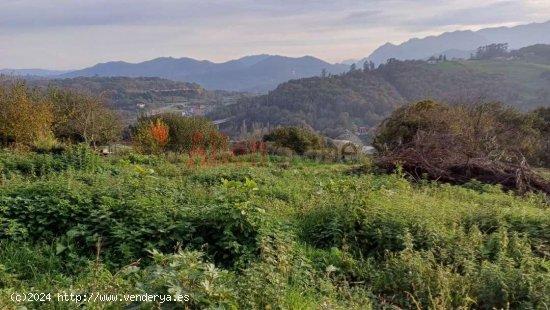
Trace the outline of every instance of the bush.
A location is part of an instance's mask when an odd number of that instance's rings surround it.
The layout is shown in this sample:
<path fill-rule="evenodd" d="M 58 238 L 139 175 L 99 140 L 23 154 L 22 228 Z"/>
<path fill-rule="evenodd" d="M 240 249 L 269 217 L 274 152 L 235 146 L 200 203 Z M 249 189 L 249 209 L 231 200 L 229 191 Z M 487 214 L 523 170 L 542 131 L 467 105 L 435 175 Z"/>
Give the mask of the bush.
<path fill-rule="evenodd" d="M 27 156 L 23 156 L 15 152 L 5 152 L 0 158 L 0 162 L 4 167 L 1 171 L 5 176 L 10 177 L 16 174 L 31 177 L 43 177 L 48 175 L 65 171 L 72 169 L 82 171 L 90 171 L 98 168 L 100 160 L 99 155 L 91 150 L 90 148 L 84 145 L 74 145 L 54 154 L 48 153 L 43 154 L 37 153 L 31 153 Z"/>
<path fill-rule="evenodd" d="M 162 201 L 161 194 L 154 194 L 148 199 L 137 199 L 130 196 L 136 189 L 126 188 L 128 197 L 122 199 L 117 193 L 105 188 L 101 190 L 97 187 L 93 192 L 79 188 L 69 187 L 64 183 L 53 184 L 38 182 L 31 186 L 2 191 L 0 195 L 0 225 L 5 226 L 6 230 L 0 230 L 0 238 L 7 238 L 49 241 L 57 239 L 61 249 L 71 255 L 84 255 L 93 253 L 96 243 L 101 239 L 104 254 L 113 262 L 122 262 L 141 257 L 152 248 L 167 252 L 179 243 L 191 249 L 202 249 L 217 263 L 227 267 L 246 262 L 257 255 L 257 240 L 261 224 L 260 217 L 262 210 L 237 200 L 232 203 L 194 207 L 166 206 Z M 227 196 L 234 191 L 239 195 L 252 190 L 255 183 L 245 178 L 246 182 L 234 181 L 227 181 L 224 186 Z M 90 180 L 93 184 L 100 181 Z"/>
<path fill-rule="evenodd" d="M 435 130 L 439 126 L 445 126 L 445 119 L 440 116 L 449 109 L 442 104 L 430 100 L 418 102 L 395 110 L 390 117 L 384 120 L 381 125 L 377 128 L 374 139 L 372 144 L 377 150 L 381 152 L 394 149 L 402 145 L 407 145 L 411 143 L 419 131 L 430 129 Z"/>
<path fill-rule="evenodd" d="M 287 157 L 291 157 L 295 155 L 295 153 L 291 148 L 285 147 L 275 147 L 277 148 L 272 149 L 270 153 L 270 154 L 280 156 Z"/>
<path fill-rule="evenodd" d="M 337 159 L 337 154 L 331 149 L 325 149 L 321 150 L 309 150 L 304 153 L 304 157 L 305 156 L 310 159 L 318 161 L 329 162 L 335 162 Z"/>
<path fill-rule="evenodd" d="M 320 149 L 324 148 L 324 141 L 322 137 L 308 130 L 295 127 L 287 127 L 283 128 L 277 128 L 270 133 L 264 136 L 263 140 L 267 142 L 274 142 L 277 147 L 288 147 L 300 155 L 303 155 L 307 150 L 314 149 Z"/>
<path fill-rule="evenodd" d="M 150 152 L 148 145 L 154 142 L 152 138 L 148 140 L 142 137 L 143 131 L 159 120 L 168 127 L 169 134 L 167 143 L 164 148 L 165 150 L 179 153 L 184 152 L 190 152 L 194 145 L 194 135 L 198 135 L 195 138 L 196 148 L 203 147 L 207 149 L 211 148 L 213 141 L 219 146 L 221 137 L 215 125 L 208 119 L 201 117 L 185 117 L 174 114 L 162 114 L 153 116 L 140 118 L 132 130 L 134 143 L 146 152 Z M 211 140 L 213 136 L 216 141 Z M 197 139 L 199 135 L 201 139 Z"/>
<path fill-rule="evenodd" d="M 423 101 L 397 110 L 378 128 L 374 143 L 380 155 L 377 160 L 377 166 L 388 171 L 396 170 L 398 165 L 415 180 L 428 179 L 455 184 L 463 184 L 473 179 L 490 184 L 500 184 L 505 188 L 523 194 L 530 189 L 550 193 L 550 184 L 539 177 L 529 168 L 526 159 L 531 159 L 545 146 L 541 142 L 539 130 L 534 126 L 533 116 L 527 114 L 523 114 L 511 108 L 496 103 L 461 105 L 449 107 L 430 101 Z"/>
<path fill-rule="evenodd" d="M 179 302 L 166 302 L 162 307 L 175 307 L 182 306 L 186 308 L 190 306 L 194 309 L 237 309 L 237 299 L 236 292 L 231 288 L 235 285 L 233 275 L 225 270 L 220 270 L 213 264 L 203 261 L 203 253 L 192 251 L 183 251 L 179 250 L 176 254 L 164 255 L 156 251 L 151 252 L 153 260 L 152 265 L 146 268 L 140 276 L 137 287 L 140 292 L 152 295 L 188 295 L 190 300 L 183 300 Z"/>

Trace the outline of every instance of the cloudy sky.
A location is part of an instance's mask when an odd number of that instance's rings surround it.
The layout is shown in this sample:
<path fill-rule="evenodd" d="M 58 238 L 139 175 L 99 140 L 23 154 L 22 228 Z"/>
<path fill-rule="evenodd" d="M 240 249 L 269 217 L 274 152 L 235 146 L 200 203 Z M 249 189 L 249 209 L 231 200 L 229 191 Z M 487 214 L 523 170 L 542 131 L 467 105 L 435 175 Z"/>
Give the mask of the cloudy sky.
<path fill-rule="evenodd" d="M 477 29 L 494 26 L 510 26 L 533 22 L 542 22 L 550 19 L 550 0 L 348 0 L 0 0 L 0 68 L 25 68 L 74 69 L 89 66 L 99 62 L 118 60 L 137 62 L 162 56 L 189 57 L 219 62 L 247 55 L 265 53 L 292 56 L 312 55 L 334 63 L 351 58 L 364 58 L 384 42 L 400 43 L 412 37 L 421 37 L 459 29 Z"/>

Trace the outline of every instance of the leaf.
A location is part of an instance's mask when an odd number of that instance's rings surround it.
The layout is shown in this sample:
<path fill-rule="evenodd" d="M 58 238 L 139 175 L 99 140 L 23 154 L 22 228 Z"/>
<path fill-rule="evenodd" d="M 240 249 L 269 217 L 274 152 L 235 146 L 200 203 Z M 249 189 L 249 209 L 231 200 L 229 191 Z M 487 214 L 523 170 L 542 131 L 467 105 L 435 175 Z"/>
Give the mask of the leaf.
<path fill-rule="evenodd" d="M 58 255 L 62 253 L 67 247 L 62 244 L 58 242 L 56 244 L 56 255 Z"/>

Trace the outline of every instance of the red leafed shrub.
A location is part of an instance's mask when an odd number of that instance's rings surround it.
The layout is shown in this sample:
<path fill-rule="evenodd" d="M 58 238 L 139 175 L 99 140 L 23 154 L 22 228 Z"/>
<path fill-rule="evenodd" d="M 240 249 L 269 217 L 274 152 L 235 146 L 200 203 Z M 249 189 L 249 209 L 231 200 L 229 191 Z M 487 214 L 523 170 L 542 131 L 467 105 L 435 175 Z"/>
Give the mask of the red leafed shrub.
<path fill-rule="evenodd" d="M 162 120 L 158 119 L 157 119 L 155 123 L 151 126 L 150 130 L 150 134 L 151 136 L 158 145 L 162 147 L 166 145 L 168 141 L 169 133 L 169 128 Z"/>

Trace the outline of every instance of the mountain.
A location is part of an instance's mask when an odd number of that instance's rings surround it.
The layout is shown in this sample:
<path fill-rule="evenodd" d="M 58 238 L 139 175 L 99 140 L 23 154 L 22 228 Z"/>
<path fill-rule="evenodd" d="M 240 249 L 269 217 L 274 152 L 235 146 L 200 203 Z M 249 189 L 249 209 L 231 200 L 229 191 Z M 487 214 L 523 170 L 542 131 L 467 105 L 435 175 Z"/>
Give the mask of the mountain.
<path fill-rule="evenodd" d="M 449 53 L 448 57 L 466 58 L 473 51 L 481 46 L 496 43 L 508 43 L 511 49 L 516 49 L 536 44 L 546 44 L 550 43 L 550 21 L 543 23 L 535 23 L 511 27 L 488 28 L 477 31 L 457 31 L 444 33 L 438 36 L 431 36 L 421 39 L 415 38 L 398 45 L 387 43 L 377 49 L 369 56 L 361 61 L 370 60 L 377 64 L 385 63 L 389 59 L 393 58 L 401 60 L 415 60 L 426 59 L 434 55 Z"/>
<path fill-rule="evenodd" d="M 264 92 L 274 88 L 279 84 L 287 80 L 320 75 L 323 69 L 328 73 L 341 73 L 348 70 L 348 66 L 341 64 L 331 64 L 310 56 L 296 58 L 264 54 L 260 55 L 248 56 L 222 63 L 215 63 L 208 61 L 200 61 L 189 58 L 174 58 L 168 57 L 155 59 L 139 63 L 115 62 L 101 63 L 89 68 L 71 72 L 61 75 L 63 78 L 99 76 L 104 77 L 120 76 L 131 77 L 157 77 L 180 81 L 193 82 L 198 83 L 208 89 L 239 91 Z"/>
<path fill-rule="evenodd" d="M 482 60 L 467 60 L 431 62 L 416 60 L 403 61 L 391 60 L 374 70 L 355 70 L 342 75 L 315 77 L 293 80 L 283 83 L 266 95 L 246 99 L 234 105 L 220 108 L 212 112 L 210 116 L 215 119 L 234 118 L 221 129 L 236 135 L 244 122 L 255 127 L 285 125 L 299 125 L 314 128 L 331 137 L 336 137 L 356 127 L 374 127 L 396 108 L 406 103 L 429 99 L 433 99 L 450 103 L 485 101 L 499 101 L 525 111 L 531 110 L 541 106 L 550 106 L 550 45 L 535 45 L 510 52 L 506 57 Z"/>
<path fill-rule="evenodd" d="M 262 54 L 260 55 L 256 55 L 241 57 L 243 58 L 238 59 L 238 61 L 246 65 L 246 66 L 250 66 L 255 64 L 263 60 L 272 56 L 274 55 Z"/>
<path fill-rule="evenodd" d="M 0 74 L 4 75 L 23 76 L 49 77 L 59 75 L 70 72 L 70 71 L 53 70 L 35 69 L 0 69 Z"/>

